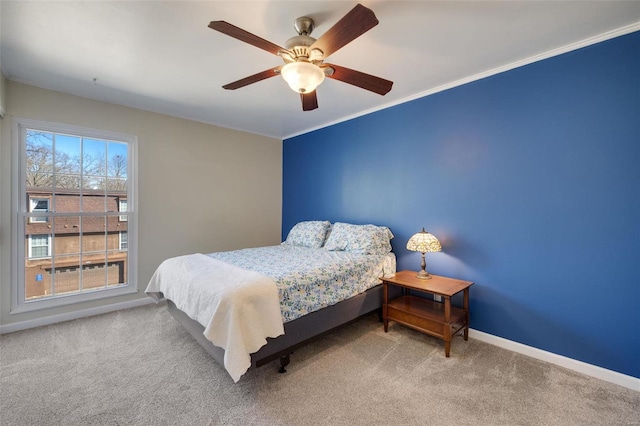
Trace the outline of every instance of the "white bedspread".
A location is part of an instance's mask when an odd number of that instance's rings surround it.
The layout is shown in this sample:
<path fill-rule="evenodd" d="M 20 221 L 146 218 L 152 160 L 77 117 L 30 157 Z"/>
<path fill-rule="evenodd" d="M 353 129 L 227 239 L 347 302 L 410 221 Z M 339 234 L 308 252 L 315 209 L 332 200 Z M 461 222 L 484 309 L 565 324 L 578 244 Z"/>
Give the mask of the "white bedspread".
<path fill-rule="evenodd" d="M 277 286 L 272 279 L 261 274 L 237 267 L 202 254 L 193 254 L 168 259 L 161 264 L 152 277 L 145 291 L 147 295 L 158 301 L 163 297 L 170 300 L 181 310 L 205 327 L 204 336 L 215 345 L 225 349 L 224 365 L 234 381 L 238 381 L 251 365 L 250 354 L 259 350 L 266 342 L 267 337 L 276 337 L 284 333 Z"/>

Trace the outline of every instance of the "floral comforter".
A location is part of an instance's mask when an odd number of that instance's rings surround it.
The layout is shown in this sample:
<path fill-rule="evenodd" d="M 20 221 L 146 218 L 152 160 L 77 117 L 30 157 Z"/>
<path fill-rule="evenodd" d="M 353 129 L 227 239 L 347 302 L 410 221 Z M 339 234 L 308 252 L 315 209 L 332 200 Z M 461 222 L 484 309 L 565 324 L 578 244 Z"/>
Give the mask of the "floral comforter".
<path fill-rule="evenodd" d="M 281 245 L 238 250 L 234 251 L 210 253 L 208 256 L 245 269 L 257 272 L 272 278 L 275 282 L 280 296 L 280 305 L 283 322 L 288 322 L 309 313 L 334 304 L 363 292 L 380 283 L 379 277 L 394 275 L 396 267 L 396 259 L 394 253 L 371 255 L 359 254 L 342 251 L 330 251 L 323 248 L 316 249 L 286 244 Z"/>

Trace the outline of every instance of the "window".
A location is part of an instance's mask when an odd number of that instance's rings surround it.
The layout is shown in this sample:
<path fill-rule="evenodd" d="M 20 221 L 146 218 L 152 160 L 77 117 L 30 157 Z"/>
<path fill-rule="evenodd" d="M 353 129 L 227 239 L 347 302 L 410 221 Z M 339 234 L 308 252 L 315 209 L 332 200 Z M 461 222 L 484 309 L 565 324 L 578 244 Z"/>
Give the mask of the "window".
<path fill-rule="evenodd" d="M 119 234 L 119 246 L 120 250 L 126 250 L 128 249 L 127 238 L 127 232 L 125 231 L 121 231 Z"/>
<path fill-rule="evenodd" d="M 125 199 L 119 199 L 119 211 L 122 212 L 126 212 L 127 210 L 127 200 Z M 119 217 L 119 221 L 127 221 L 127 215 L 120 215 Z"/>
<path fill-rule="evenodd" d="M 33 212 L 45 213 L 49 211 L 49 198 L 42 198 L 30 197 L 29 204 L 30 211 Z M 30 218 L 30 223 L 47 223 L 47 217 L 34 216 Z"/>
<path fill-rule="evenodd" d="M 132 136 L 80 127 L 16 118 L 14 122 L 14 145 L 19 154 L 14 189 L 17 193 L 13 226 L 17 235 L 12 284 L 12 313 L 22 312 L 135 292 L 136 263 L 135 238 L 136 234 L 135 179 L 136 138 Z"/>
<path fill-rule="evenodd" d="M 28 256 L 31 260 L 31 258 L 41 258 L 50 257 L 51 255 L 50 246 L 51 248 L 51 236 L 46 234 L 41 234 L 39 235 L 31 235 L 28 237 L 29 241 L 29 251 Z"/>

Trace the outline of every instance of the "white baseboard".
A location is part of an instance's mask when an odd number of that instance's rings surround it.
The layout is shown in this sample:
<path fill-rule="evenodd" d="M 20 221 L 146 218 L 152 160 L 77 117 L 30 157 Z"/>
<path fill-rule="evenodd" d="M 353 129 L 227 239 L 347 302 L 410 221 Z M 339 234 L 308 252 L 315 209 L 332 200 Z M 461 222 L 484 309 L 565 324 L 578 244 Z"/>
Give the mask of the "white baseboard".
<path fill-rule="evenodd" d="M 518 353 L 563 367 L 586 375 L 612 383 L 640 392 L 640 379 L 580 361 L 536 348 L 473 329 L 469 329 L 469 335 L 470 337 L 484 342 L 493 345 Z"/>
<path fill-rule="evenodd" d="M 82 310 L 23 321 L 13 323 L 4 325 L 0 325 L 0 334 L 4 334 L 47 325 L 102 314 L 124 309 L 137 307 L 155 303 L 151 298 L 141 298 L 134 300 L 106 305 Z"/>

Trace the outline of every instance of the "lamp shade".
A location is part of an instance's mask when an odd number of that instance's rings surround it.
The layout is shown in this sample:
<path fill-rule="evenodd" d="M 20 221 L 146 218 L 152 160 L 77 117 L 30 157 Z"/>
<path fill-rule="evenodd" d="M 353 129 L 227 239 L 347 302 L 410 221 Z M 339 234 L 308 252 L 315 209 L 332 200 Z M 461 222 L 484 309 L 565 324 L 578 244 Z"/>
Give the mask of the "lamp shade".
<path fill-rule="evenodd" d="M 281 74 L 283 78 L 288 84 L 291 89 L 299 93 L 309 93 L 315 90 L 323 81 L 325 77 L 325 73 L 320 67 L 308 62 L 301 61 L 288 63 L 281 68 Z"/>
<path fill-rule="evenodd" d="M 414 234 L 409 240 L 406 247 L 408 250 L 413 251 L 424 253 L 429 252 L 440 252 L 442 248 L 440 243 L 436 237 L 430 233 L 425 231 L 423 227 L 421 232 Z"/>

